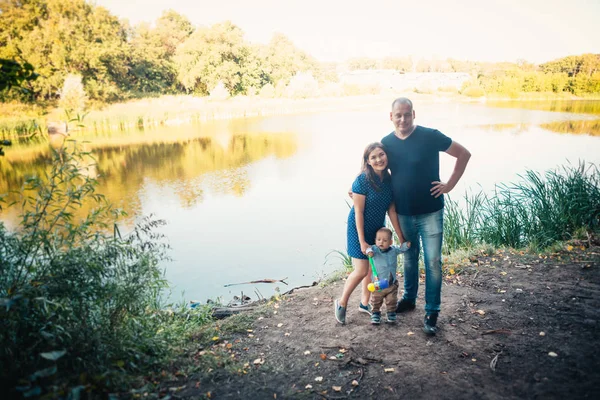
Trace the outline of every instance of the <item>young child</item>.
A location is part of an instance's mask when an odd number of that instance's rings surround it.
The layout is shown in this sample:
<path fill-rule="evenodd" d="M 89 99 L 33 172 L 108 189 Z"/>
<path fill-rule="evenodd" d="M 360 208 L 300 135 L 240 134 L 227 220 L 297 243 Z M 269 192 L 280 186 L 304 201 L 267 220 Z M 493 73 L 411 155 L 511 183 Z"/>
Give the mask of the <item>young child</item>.
<path fill-rule="evenodd" d="M 410 242 L 405 242 L 398 246 L 392 245 L 393 240 L 392 231 L 384 226 L 377 231 L 374 245 L 367 250 L 367 255 L 371 258 L 378 277 L 381 279 L 388 279 L 389 287 L 382 290 L 377 290 L 372 293 L 371 298 L 372 307 L 371 322 L 374 325 L 380 325 L 381 315 L 380 309 L 385 299 L 386 304 L 387 318 L 388 323 L 396 323 L 396 313 L 395 311 L 397 302 L 398 284 L 396 277 L 397 263 L 397 256 L 401 253 L 407 252 L 410 247 Z"/>

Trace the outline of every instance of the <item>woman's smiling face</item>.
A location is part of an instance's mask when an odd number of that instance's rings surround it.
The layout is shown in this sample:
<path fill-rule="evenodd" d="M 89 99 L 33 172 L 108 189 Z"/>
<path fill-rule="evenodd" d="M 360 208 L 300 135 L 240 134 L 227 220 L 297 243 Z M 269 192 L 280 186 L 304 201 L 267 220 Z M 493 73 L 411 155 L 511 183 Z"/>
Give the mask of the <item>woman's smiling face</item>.
<path fill-rule="evenodd" d="M 368 157 L 367 163 L 372 167 L 375 172 L 381 172 L 388 168 L 387 167 L 388 162 L 386 153 L 383 149 L 378 147 L 371 152 Z"/>

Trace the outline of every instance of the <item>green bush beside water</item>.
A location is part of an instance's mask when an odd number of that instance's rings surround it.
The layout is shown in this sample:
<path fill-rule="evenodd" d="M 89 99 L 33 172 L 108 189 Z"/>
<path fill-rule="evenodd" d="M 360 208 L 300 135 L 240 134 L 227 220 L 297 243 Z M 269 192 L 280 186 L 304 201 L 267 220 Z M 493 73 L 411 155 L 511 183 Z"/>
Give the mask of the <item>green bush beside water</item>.
<path fill-rule="evenodd" d="M 477 245 L 486 244 L 496 247 L 529 248 L 536 249 L 545 248 L 556 242 L 571 239 L 580 231 L 597 231 L 600 227 L 600 173 L 596 165 L 582 162 L 577 166 L 567 165 L 541 174 L 527 169 L 520 182 L 508 185 L 498 185 L 493 195 L 478 193 L 464 196 L 465 206 L 461 207 L 458 203 L 450 198 L 446 198 L 444 249 L 446 254 L 458 249 L 471 248 Z"/>
<path fill-rule="evenodd" d="M 64 147 L 53 155 L 51 171 L 45 176 L 28 179 L 22 194 L 22 202 L 11 206 L 23 208 L 20 225 L 13 231 L 0 224 L 0 393 L 30 397 L 48 393 L 55 396 L 78 398 L 81 391 L 117 391 L 133 378 L 171 358 L 193 330 L 211 319 L 208 308 L 190 310 L 182 305 L 174 311 L 163 304 L 161 295 L 168 287 L 158 263 L 166 257 L 167 247 L 156 230 L 163 222 L 149 218 L 142 219 L 128 234 L 121 234 L 116 223 L 120 212 L 112 208 L 101 195 L 95 192 L 96 182 L 86 175 L 83 159 L 90 156 L 74 148 Z M 93 200 L 97 206 L 83 220 L 76 220 L 73 213 L 84 201 Z"/>

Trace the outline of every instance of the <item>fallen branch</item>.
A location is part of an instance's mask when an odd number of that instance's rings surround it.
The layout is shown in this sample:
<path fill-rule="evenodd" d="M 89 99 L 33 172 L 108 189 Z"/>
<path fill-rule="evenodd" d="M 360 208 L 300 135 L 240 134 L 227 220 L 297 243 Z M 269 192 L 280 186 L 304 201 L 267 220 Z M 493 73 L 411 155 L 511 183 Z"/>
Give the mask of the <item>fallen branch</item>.
<path fill-rule="evenodd" d="M 282 293 L 282 296 L 289 295 L 287 294 L 292 294 L 292 292 L 298 289 L 304 288 L 308 288 L 316 286 L 319 283 L 315 281 L 310 285 L 307 285 L 295 287 L 286 292 Z"/>
<path fill-rule="evenodd" d="M 262 283 L 275 283 L 279 282 L 288 285 L 288 283 L 284 281 L 289 278 L 286 278 L 288 277 L 282 279 L 276 280 L 278 279 L 264 279 L 246 282 L 227 284 L 223 286 L 226 287 L 237 285 L 251 284 Z"/>

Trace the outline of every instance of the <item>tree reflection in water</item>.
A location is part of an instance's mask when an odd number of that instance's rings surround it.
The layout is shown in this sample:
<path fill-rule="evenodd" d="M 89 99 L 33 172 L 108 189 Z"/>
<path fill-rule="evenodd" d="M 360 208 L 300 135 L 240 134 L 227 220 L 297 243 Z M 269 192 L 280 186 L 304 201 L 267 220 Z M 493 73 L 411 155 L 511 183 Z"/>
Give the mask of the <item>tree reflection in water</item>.
<path fill-rule="evenodd" d="M 179 197 L 182 207 L 189 208 L 202 202 L 205 190 L 241 196 L 250 188 L 251 182 L 243 167 L 270 156 L 278 158 L 287 158 L 295 154 L 298 148 L 296 135 L 289 133 L 253 133 L 230 135 L 228 143 L 221 138 L 206 137 L 190 138 L 173 142 L 163 142 L 95 145 L 91 143 L 86 144 L 97 164 L 85 166 L 91 168 L 99 181 L 97 192 L 105 195 L 108 201 L 132 215 L 140 210 L 140 192 L 145 184 L 149 183 L 171 189 Z M 28 159 L 15 158 L 11 159 L 4 158 L 0 159 L 3 178 L 0 184 L 0 193 L 8 193 L 7 202 L 18 199 L 17 194 L 8 192 L 19 189 L 28 176 L 43 176 L 49 169 L 49 150 L 45 152 L 31 152 L 32 157 Z M 78 211 L 82 213 L 89 212 L 89 207 L 84 206 Z"/>

